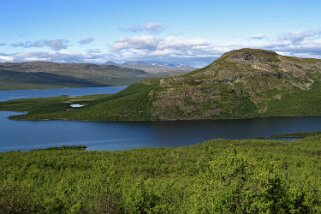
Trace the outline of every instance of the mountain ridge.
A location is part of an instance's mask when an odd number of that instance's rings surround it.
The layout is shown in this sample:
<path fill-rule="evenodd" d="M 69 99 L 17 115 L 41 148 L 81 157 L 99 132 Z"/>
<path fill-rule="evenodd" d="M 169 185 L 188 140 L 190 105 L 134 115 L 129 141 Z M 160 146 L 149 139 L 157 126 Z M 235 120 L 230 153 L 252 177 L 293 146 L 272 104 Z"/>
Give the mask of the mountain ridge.
<path fill-rule="evenodd" d="M 20 72 L 4 70 L 0 69 L 0 90 L 9 90 L 28 89 L 47 88 L 70 87 L 94 87 L 103 86 L 105 85 L 100 85 L 94 82 L 62 75 L 58 75 L 50 73 L 40 72 L 34 72 L 30 73 L 26 72 Z"/>
<path fill-rule="evenodd" d="M 168 65 L 160 66 L 147 63 L 145 65 L 137 64 L 134 65 L 130 64 L 119 64 L 111 62 L 107 62 L 104 64 L 82 63 L 59 63 L 47 61 L 30 61 L 32 62 L 6 63 L 0 63 L 0 70 L 8 72 L 12 71 L 11 75 L 10 84 L 5 84 L 7 78 L 0 73 L 0 80 L 3 84 L 0 86 L 0 90 L 24 89 L 55 88 L 64 86 L 65 87 L 73 87 L 82 86 L 89 87 L 95 85 L 99 86 L 118 85 L 128 85 L 140 80 L 147 78 L 152 78 L 168 76 L 181 74 L 193 70 L 189 67 L 171 67 Z M 43 82 L 40 82 L 36 75 L 38 73 L 42 76 L 52 77 L 52 80 L 43 79 Z M 73 82 L 81 82 L 81 84 L 76 84 Z M 30 81 L 34 78 L 35 82 Z M 62 82 L 57 81 L 59 78 Z M 69 80 L 71 84 L 67 84 Z M 54 84 L 48 84 L 48 82 L 52 83 Z M 90 84 L 83 84 L 87 82 Z"/>
<path fill-rule="evenodd" d="M 86 63 L 60 63 L 41 61 L 35 61 L 31 62 L 11 63 L 0 63 L 0 70 L 5 71 L 5 73 L 0 73 L 0 81 L 1 83 L 0 90 L 29 89 L 51 88 L 68 87 L 88 87 L 97 86 L 120 85 L 127 85 L 150 76 L 150 75 L 141 70 L 124 68 L 112 65 L 102 65 Z M 8 83 L 8 75 L 10 80 Z M 37 78 L 39 77 L 47 77 L 45 78 Z"/>
<path fill-rule="evenodd" d="M 148 73 L 156 74 L 160 73 L 179 74 L 184 74 L 189 72 L 195 69 L 194 67 L 186 65 L 179 63 L 165 63 L 157 61 L 127 61 L 123 63 L 117 63 L 109 61 L 110 62 L 106 62 L 106 64 L 119 66 L 120 67 L 125 68 L 142 70 Z"/>

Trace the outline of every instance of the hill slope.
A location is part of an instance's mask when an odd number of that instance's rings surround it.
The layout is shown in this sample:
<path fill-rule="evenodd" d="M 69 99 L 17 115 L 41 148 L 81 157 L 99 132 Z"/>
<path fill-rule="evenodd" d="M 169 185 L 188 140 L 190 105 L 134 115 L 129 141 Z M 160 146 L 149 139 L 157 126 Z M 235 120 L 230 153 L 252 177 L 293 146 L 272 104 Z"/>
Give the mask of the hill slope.
<path fill-rule="evenodd" d="M 202 69 L 194 71 L 185 75 L 159 79 L 145 80 L 129 87 L 124 91 L 112 96 L 95 100 L 83 108 L 75 110 L 63 109 L 56 111 L 39 112 L 35 111 L 21 118 L 36 119 L 43 119 L 47 118 L 58 119 L 97 120 L 185 120 L 208 119 L 222 119 L 277 116 L 294 116 L 321 115 L 321 60 L 313 59 L 305 59 L 281 56 L 273 52 L 261 50 L 242 49 L 227 53 L 210 65 Z M 3 103 L 0 108 L 10 110 L 9 106 Z M 21 101 L 14 101 L 15 105 L 26 105 Z"/>
<path fill-rule="evenodd" d="M 293 58 L 280 56 L 274 52 L 248 49 L 241 49 L 243 50 L 232 51 L 224 55 L 213 63 L 203 69 L 195 71 L 187 75 L 174 78 L 162 79 L 159 81 L 158 88 L 153 94 L 153 100 L 154 116 L 161 119 L 173 119 L 178 117 L 180 119 L 200 119 L 233 118 L 251 117 L 263 115 L 286 115 L 305 113 L 305 108 L 316 107 L 321 103 L 321 89 L 320 85 L 321 75 L 321 61 L 317 60 Z M 292 112 L 289 108 L 289 104 L 299 105 L 298 107 L 300 112 Z M 316 112 L 311 113 L 321 113 L 320 106 Z M 299 99 L 304 99 L 304 103 L 298 103 L 303 101 Z M 288 108 L 287 111 L 282 111 Z M 305 103 L 307 101 L 311 103 Z"/>
<path fill-rule="evenodd" d="M 141 70 L 124 68 L 112 65 L 102 65 L 77 63 L 64 63 L 42 62 L 28 62 L 24 63 L 4 63 L 0 64 L 0 70 L 6 73 L 0 72 L 0 79 L 1 85 L 0 90 L 7 89 L 27 89 L 59 87 L 91 86 L 100 85 L 125 85 L 133 83 L 144 78 L 149 77 L 147 73 Z M 76 84 L 72 82 L 86 83 L 86 82 L 91 84 Z M 7 81 L 10 75 L 10 81 L 8 84 Z M 42 79 L 42 76 L 47 77 Z"/>
<path fill-rule="evenodd" d="M 20 72 L 4 70 L 0 70 L 0 90 L 30 89 L 48 88 L 71 87 L 91 87 L 100 86 L 100 84 L 86 80 L 72 77 L 68 76 L 52 74 L 48 73 L 38 72 L 29 73 L 25 72 Z"/>

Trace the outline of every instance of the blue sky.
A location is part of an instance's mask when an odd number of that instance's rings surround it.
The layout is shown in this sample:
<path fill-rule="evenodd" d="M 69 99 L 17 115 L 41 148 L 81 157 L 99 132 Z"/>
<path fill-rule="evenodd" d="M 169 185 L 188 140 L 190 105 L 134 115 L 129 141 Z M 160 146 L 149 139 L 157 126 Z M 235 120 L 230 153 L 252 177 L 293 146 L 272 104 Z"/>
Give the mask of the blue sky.
<path fill-rule="evenodd" d="M 66 62 L 86 62 L 101 63 L 111 60 L 117 61 L 136 60 L 152 60 L 173 61 L 191 63 L 207 63 L 227 51 L 244 47 L 271 49 L 283 54 L 307 57 L 321 57 L 321 1 L 313 0 L 306 1 L 298 0 L 271 0 L 267 1 L 249 0 L 231 0 L 227 1 L 203 0 L 164 0 L 160 1 L 152 0 L 54 0 L 50 1 L 36 0 L 3 0 L 0 4 L 0 61 L 20 61 L 43 60 Z"/>

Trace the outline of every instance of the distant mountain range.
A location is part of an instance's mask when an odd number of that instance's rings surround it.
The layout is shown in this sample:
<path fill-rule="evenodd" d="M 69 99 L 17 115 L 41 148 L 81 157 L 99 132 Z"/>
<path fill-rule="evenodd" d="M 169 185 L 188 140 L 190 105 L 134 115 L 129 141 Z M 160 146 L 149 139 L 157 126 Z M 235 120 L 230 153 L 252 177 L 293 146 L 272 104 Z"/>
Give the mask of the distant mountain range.
<path fill-rule="evenodd" d="M 115 85 L 127 85 L 146 78 L 159 77 L 183 73 L 192 69 L 192 68 L 183 67 L 157 64 L 153 63 L 153 64 L 141 62 L 131 63 L 127 63 L 120 65 L 115 63 L 97 64 L 73 63 L 59 63 L 36 61 L 35 62 L 13 63 L 0 63 L 0 90 L 21 89 L 53 88 L 62 87 L 81 87 L 92 86 Z"/>
<path fill-rule="evenodd" d="M 117 63 L 110 61 L 105 63 L 108 65 L 112 65 L 119 66 L 119 67 L 133 69 L 142 70 L 148 73 L 155 73 L 153 74 L 162 73 L 181 74 L 191 72 L 189 71 L 195 70 L 195 67 L 190 66 L 178 63 L 166 63 L 154 61 L 130 61 L 122 63 Z"/>
<path fill-rule="evenodd" d="M 30 89 L 54 88 L 71 87 L 89 87 L 104 86 L 93 82 L 82 79 L 67 76 L 41 72 L 20 72 L 5 70 L 0 69 L 0 90 L 7 90 Z"/>

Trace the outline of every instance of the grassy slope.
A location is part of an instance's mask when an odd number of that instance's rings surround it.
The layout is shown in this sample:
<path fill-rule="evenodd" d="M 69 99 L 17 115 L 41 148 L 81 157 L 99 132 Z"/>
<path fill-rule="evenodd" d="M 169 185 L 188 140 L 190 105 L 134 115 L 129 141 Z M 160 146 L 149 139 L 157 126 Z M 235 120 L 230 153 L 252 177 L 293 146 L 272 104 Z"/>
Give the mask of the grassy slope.
<path fill-rule="evenodd" d="M 5 104 L 3 110 L 8 110 L 20 112 L 30 112 L 30 114 L 33 114 L 33 112 L 37 112 L 37 114 L 45 114 L 49 112 L 64 111 L 68 112 L 74 110 L 74 108 L 70 107 L 70 104 L 76 103 L 79 104 L 88 105 L 93 102 L 100 99 L 105 99 L 111 96 L 112 95 L 107 94 L 105 95 L 92 95 L 76 97 L 72 97 L 64 96 L 48 98 L 21 99 L 17 102 L 18 101 L 10 101 L 4 102 Z"/>
<path fill-rule="evenodd" d="M 310 90 L 304 91 L 298 90 L 292 93 L 283 95 L 283 100 L 275 101 L 268 103 L 268 111 L 264 114 L 267 116 L 296 116 L 294 115 L 301 116 L 312 116 L 321 115 L 321 82 L 317 82 L 313 84 Z"/>
<path fill-rule="evenodd" d="M 150 101 L 147 95 L 154 86 L 153 84 L 149 85 L 133 84 L 125 90 L 114 95 L 91 96 L 87 96 L 87 98 L 92 98 L 86 102 L 82 102 L 82 97 L 79 97 L 78 100 L 71 100 L 65 97 L 37 99 L 24 99 L 4 102 L 0 103 L 0 109 L 3 110 L 29 112 L 29 114 L 20 116 L 12 117 L 15 119 L 45 119 L 49 118 L 54 119 L 90 120 L 95 120 L 99 121 L 106 120 L 125 120 L 125 118 L 132 118 L 132 120 L 151 120 L 151 113 L 145 109 L 150 109 Z M 70 103 L 77 103 L 86 104 L 86 106 L 80 109 L 74 109 L 69 106 Z"/>
<path fill-rule="evenodd" d="M 315 134 L 296 142 L 281 142 L 269 140 L 217 140 L 189 147 L 175 148 L 141 149 L 118 152 L 90 152 L 80 149 L 57 149 L 21 152 L 0 153 L 0 212 L 4 213 L 10 209 L 18 213 L 40 212 L 55 213 L 111 213 L 115 212 L 128 213 L 278 213 L 319 213 L 321 209 L 321 134 Z"/>

